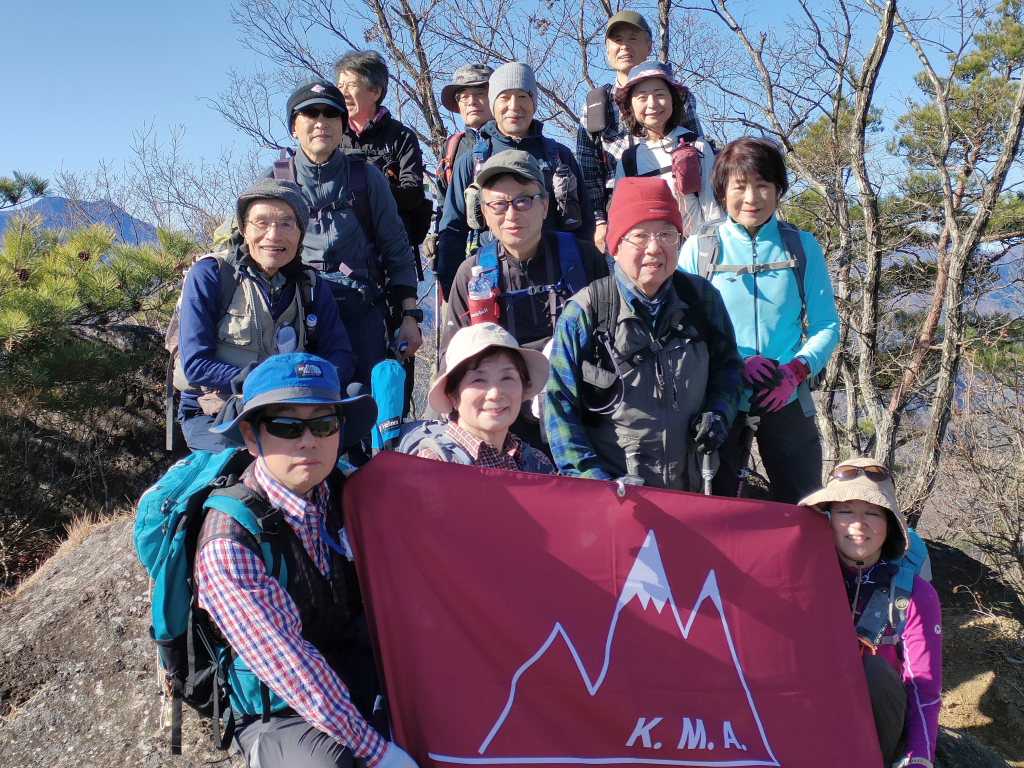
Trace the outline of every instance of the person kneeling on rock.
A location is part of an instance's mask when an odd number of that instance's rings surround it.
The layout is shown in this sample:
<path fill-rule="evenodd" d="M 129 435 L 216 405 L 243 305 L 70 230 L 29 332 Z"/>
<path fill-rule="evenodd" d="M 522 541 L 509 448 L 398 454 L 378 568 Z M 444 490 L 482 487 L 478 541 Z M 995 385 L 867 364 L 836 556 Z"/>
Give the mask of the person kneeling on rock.
<path fill-rule="evenodd" d="M 225 637 L 235 654 L 228 674 L 232 686 L 231 707 L 240 722 L 234 736 L 249 765 L 263 768 L 351 766 L 357 757 L 373 768 L 417 768 L 413 758 L 385 737 L 388 727 L 381 711 L 374 711 L 380 688 L 341 509 L 343 477 L 336 467 L 341 450 L 360 441 L 376 423 L 376 406 L 369 395 L 343 399 L 336 367 L 326 360 L 303 352 L 273 356 L 256 367 L 244 381 L 241 410 L 233 421 L 213 429 L 222 433 L 240 434 L 254 460 L 239 478 L 257 505 L 280 517 L 276 527 L 283 549 L 287 587 L 269 574 L 261 557 L 240 541 L 239 524 L 229 515 L 211 508 L 203 524 L 196 549 L 195 580 L 198 603 Z"/>
<path fill-rule="evenodd" d="M 942 636 L 940 606 L 936 591 L 911 565 L 917 552 L 924 553 L 923 543 L 910 531 L 898 505 L 893 479 L 885 465 L 871 458 L 857 458 L 843 462 L 834 469 L 826 487 L 799 502 L 828 515 L 861 651 L 884 766 L 931 766 L 934 762 L 942 686 Z"/>

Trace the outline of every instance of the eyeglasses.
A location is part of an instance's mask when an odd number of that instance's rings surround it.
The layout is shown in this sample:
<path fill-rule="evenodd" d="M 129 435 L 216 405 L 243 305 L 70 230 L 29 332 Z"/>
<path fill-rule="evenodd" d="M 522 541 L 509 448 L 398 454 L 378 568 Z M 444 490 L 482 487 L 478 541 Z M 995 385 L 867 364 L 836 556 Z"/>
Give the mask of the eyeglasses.
<path fill-rule="evenodd" d="M 831 472 L 831 478 L 842 481 L 853 479 L 859 475 L 863 475 L 869 479 L 876 482 L 880 482 L 891 479 L 891 474 L 886 468 L 877 466 L 859 467 L 846 465 L 837 467 Z"/>
<path fill-rule="evenodd" d="M 500 200 L 484 202 L 483 204 L 494 214 L 500 216 L 505 215 L 510 205 L 517 211 L 523 211 L 530 210 L 533 205 L 533 201 L 543 196 L 540 194 L 535 194 L 531 196 L 523 196 L 517 197 L 512 200 Z"/>
<path fill-rule="evenodd" d="M 294 440 L 300 438 L 308 428 L 312 435 L 317 438 L 324 438 L 335 434 L 340 430 L 341 422 L 337 415 L 330 415 L 307 419 L 301 419 L 289 417 L 276 417 L 260 421 L 269 434 L 275 437 L 288 440 Z"/>
<path fill-rule="evenodd" d="M 298 110 L 298 113 L 312 120 L 316 120 L 322 117 L 326 119 L 336 119 L 342 116 L 341 110 L 335 107 L 325 106 L 320 108 L 311 106 Z"/>
<path fill-rule="evenodd" d="M 268 232 L 272 227 L 277 227 L 278 230 L 289 234 L 295 232 L 297 228 L 297 222 L 292 219 L 277 220 L 259 219 L 246 221 L 257 230 L 262 233 Z"/>
<path fill-rule="evenodd" d="M 676 246 L 680 240 L 680 231 L 672 229 L 653 234 L 645 232 L 633 232 L 625 235 L 622 239 L 639 249 L 646 249 L 653 239 L 657 239 L 658 244 L 665 247 Z"/>
<path fill-rule="evenodd" d="M 475 90 L 467 90 L 469 89 L 459 91 L 456 98 L 459 103 L 467 104 L 475 100 L 486 101 L 487 91 L 483 89 Z"/>

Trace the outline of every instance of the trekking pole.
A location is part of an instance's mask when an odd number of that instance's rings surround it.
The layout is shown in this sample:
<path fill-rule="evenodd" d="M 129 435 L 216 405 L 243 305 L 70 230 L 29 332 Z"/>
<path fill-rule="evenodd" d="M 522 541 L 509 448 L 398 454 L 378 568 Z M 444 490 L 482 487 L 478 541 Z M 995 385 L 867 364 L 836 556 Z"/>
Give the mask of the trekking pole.
<path fill-rule="evenodd" d="M 743 498 L 748 486 L 750 471 L 748 467 L 752 451 L 753 441 L 757 431 L 760 420 L 759 416 L 747 414 L 745 421 L 745 426 L 740 439 L 740 453 L 741 461 L 738 473 L 737 498 Z"/>
<path fill-rule="evenodd" d="M 712 452 L 708 452 L 703 455 L 702 471 L 703 487 L 703 494 L 707 496 L 712 496 L 712 482 L 715 472 L 712 466 Z"/>

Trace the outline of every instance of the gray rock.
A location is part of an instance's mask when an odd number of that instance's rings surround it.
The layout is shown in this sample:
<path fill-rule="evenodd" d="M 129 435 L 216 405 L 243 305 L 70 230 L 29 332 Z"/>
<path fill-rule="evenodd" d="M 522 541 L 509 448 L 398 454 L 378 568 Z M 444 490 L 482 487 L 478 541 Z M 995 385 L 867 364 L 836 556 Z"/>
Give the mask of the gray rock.
<path fill-rule="evenodd" d="M 1009 768 L 1008 763 L 993 750 L 983 747 L 969 737 L 958 731 L 940 726 L 937 738 L 935 768 Z"/>
<path fill-rule="evenodd" d="M 120 521 L 102 528 L 64 556 L 45 564 L 34 581 L 4 602 L 0 615 L 0 766 L 47 766 L 51 768 L 103 768 L 126 766 L 191 768 L 215 763 L 226 768 L 242 768 L 243 760 L 215 750 L 209 724 L 186 707 L 183 713 L 183 756 L 171 758 L 168 736 L 158 725 L 160 704 L 155 646 L 149 639 L 148 578 L 134 555 L 131 521 Z"/>

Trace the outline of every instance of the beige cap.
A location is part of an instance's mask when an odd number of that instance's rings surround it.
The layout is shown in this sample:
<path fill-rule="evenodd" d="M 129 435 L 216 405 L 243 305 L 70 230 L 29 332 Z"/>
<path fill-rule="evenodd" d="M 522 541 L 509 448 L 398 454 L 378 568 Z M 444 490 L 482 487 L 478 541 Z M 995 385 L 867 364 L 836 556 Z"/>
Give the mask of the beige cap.
<path fill-rule="evenodd" d="M 445 355 L 445 373 L 437 377 L 428 393 L 428 403 L 432 409 L 441 414 L 449 414 L 452 410 L 452 405 L 445 392 L 448 373 L 465 361 L 490 348 L 503 348 L 515 350 L 522 355 L 528 369 L 530 378 L 530 386 L 523 389 L 523 402 L 528 401 L 544 390 L 548 378 L 549 366 L 547 359 L 541 352 L 520 348 L 515 338 L 502 327 L 494 323 L 482 323 L 461 328 L 450 340 Z"/>
<path fill-rule="evenodd" d="M 831 477 L 824 488 L 799 501 L 799 505 L 811 507 L 820 512 L 828 512 L 831 502 L 861 500 L 889 510 L 898 526 L 902 537 L 902 542 L 897 542 L 896 546 L 897 552 L 888 552 L 882 553 L 890 559 L 897 559 L 905 555 L 909 547 L 909 535 L 906 520 L 898 505 L 894 483 L 891 477 L 878 481 L 865 473 L 858 473 L 855 477 L 844 480 Z M 841 462 L 836 466 L 836 470 L 846 467 L 877 467 L 886 469 L 884 464 L 870 457 L 860 457 Z"/>

